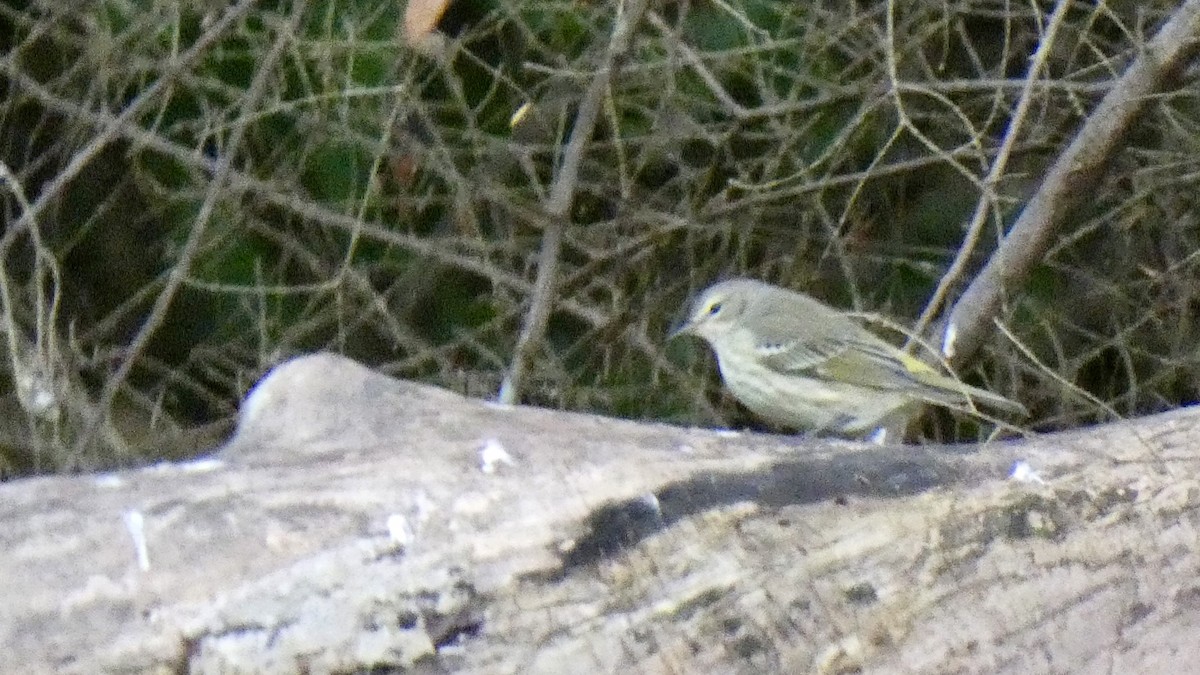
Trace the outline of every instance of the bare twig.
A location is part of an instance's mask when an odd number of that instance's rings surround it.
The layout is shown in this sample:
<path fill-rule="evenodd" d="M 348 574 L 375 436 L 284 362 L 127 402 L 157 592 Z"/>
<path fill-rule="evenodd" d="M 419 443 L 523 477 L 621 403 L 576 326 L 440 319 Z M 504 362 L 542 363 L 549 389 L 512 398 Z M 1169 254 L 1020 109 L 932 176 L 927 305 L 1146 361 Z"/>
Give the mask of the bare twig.
<path fill-rule="evenodd" d="M 29 219 L 27 223 L 37 268 L 35 275 L 37 286 L 36 326 L 31 340 L 16 318 L 15 297 L 5 247 L 0 254 L 0 328 L 5 334 L 10 367 L 18 402 L 31 423 L 39 419 L 51 422 L 55 435 L 60 428 L 64 397 L 56 322 L 62 285 L 59 268 L 55 259 L 42 240 L 40 223 L 35 219 Z M 0 182 L 12 195 L 23 212 L 30 210 L 31 206 L 19 178 L 4 162 L 0 162 Z M 38 470 L 45 445 L 43 435 L 35 432 L 33 436 L 34 468 Z M 50 289 L 45 288 L 45 278 L 48 274 L 51 278 Z"/>
<path fill-rule="evenodd" d="M 30 336 L 54 279 L 28 274 L 37 226 L 60 261 L 87 261 L 92 242 L 114 243 L 98 230 L 137 207 L 133 234 L 155 237 L 136 268 L 92 280 L 85 265 L 64 270 L 62 362 L 69 375 L 136 363 L 111 407 L 119 423 L 126 395 L 142 409 L 161 398 L 168 415 L 183 410 L 193 398 L 168 398 L 184 378 L 208 396 L 204 416 L 282 353 L 320 346 L 352 350 L 405 376 L 447 380 L 457 373 L 479 373 L 476 394 L 495 395 L 508 368 L 521 364 L 511 397 L 623 413 L 630 389 L 660 392 L 703 371 L 698 362 L 672 363 L 660 335 L 679 300 L 671 271 L 694 281 L 733 271 L 805 283 L 866 308 L 884 293 L 906 311 L 914 284 L 940 285 L 941 318 L 971 277 L 961 269 L 972 248 L 990 250 L 995 210 L 1018 202 L 997 181 L 1028 194 L 1026 168 L 1061 150 L 1062 119 L 1084 120 L 1171 11 L 1129 12 L 1104 7 L 1069 14 L 1044 68 L 1028 60 L 1046 52 L 1048 17 L 1059 5 L 975 3 L 945 13 L 944 2 L 901 3 L 886 27 L 888 4 L 774 5 L 765 13 L 718 1 L 656 16 L 652 5 L 635 25 L 598 5 L 579 6 L 567 44 L 553 22 L 535 21 L 516 5 L 464 33 L 453 65 L 432 70 L 424 59 L 388 60 L 396 45 L 370 38 L 357 14 L 324 25 L 304 24 L 304 40 L 288 45 L 288 84 L 244 110 L 245 83 L 213 71 L 206 55 L 187 63 L 189 42 L 174 32 L 171 13 L 125 25 L 76 26 L 68 17 L 0 9 L 29 35 L 0 62 L 14 95 L 0 109 L 42 115 L 40 129 L 13 125 L 27 157 L 7 159 L 33 199 L 55 206 L 86 198 L 85 220 L 42 217 L 9 229 L 16 323 Z M 1194 234 L 1171 217 L 1190 208 L 1185 191 L 1196 181 L 1185 141 L 1196 122 L 1186 105 L 1161 110 L 1163 146 L 1123 158 L 1144 168 L 1101 199 L 1114 208 L 1055 240 L 1046 257 L 1086 301 L 1039 316 L 1048 333 L 1038 357 L 1058 370 L 1040 375 L 1021 358 L 1023 396 L 1049 406 L 1057 375 L 1133 410 L 1152 397 L 1170 400 L 1171 377 L 1195 371 L 1192 265 L 1172 265 L 1195 248 Z M 217 241 L 209 221 L 199 259 L 182 278 L 220 321 L 254 328 L 228 341 L 229 330 L 195 337 L 182 360 L 122 346 L 172 278 L 180 205 L 207 203 L 217 191 L 239 196 L 246 209 L 228 210 L 233 238 Z M 235 25 L 224 34 L 258 64 L 289 17 L 268 11 L 266 37 L 258 23 Z M 123 172 L 116 189 L 89 190 L 89 171 L 77 173 L 66 193 L 49 179 L 82 152 L 92 168 Z M 1116 247 L 1106 227 L 1136 244 L 1146 225 L 1159 244 L 1097 271 L 1087 253 Z M 974 229 L 946 252 L 936 217 L 980 198 Z M 81 58 L 61 72 L 29 68 L 46 40 Z M 1113 359 L 1126 368 L 1107 390 L 1075 377 Z M 700 414 L 674 391 L 639 414 Z M 622 21 L 637 40 L 615 67 L 605 56 Z M 95 395 L 80 385 L 84 414 L 67 407 L 70 433 L 94 415 Z M 519 134 L 502 130 L 515 102 L 535 101 Z M 249 122 L 243 145 L 212 152 L 197 139 L 228 138 Z M 1129 302 L 1107 325 L 1096 325 L 1090 307 Z M 586 191 L 591 214 L 621 212 L 578 227 L 574 215 Z M 550 352 L 545 347 L 549 314 L 568 320 Z M 12 220 L 37 210 L 4 192 Z M 503 54 L 469 48 L 494 36 L 508 43 Z M 972 31 L 977 16 L 1003 25 L 985 36 Z M 147 106 L 138 94 L 165 82 L 169 86 Z M 92 139 L 106 134 L 109 153 L 97 158 Z M 488 77 L 456 80 L 464 64 Z M 1035 75 L 1001 79 L 1016 64 Z M 442 278 L 456 285 L 443 305 Z M 169 40 L 141 39 L 149 27 Z M 598 118 L 583 114 L 599 96 Z M 195 97 L 203 109 L 177 107 Z M 381 55 L 394 72 L 376 71 Z M 517 59 L 522 77 L 506 78 Z M 1063 404 L 1064 421 L 1080 417 Z"/>
<path fill-rule="evenodd" d="M 130 342 L 120 364 L 106 381 L 98 399 L 97 415 L 88 424 L 75 445 L 78 452 L 91 443 L 117 392 L 121 387 L 156 330 L 160 327 L 177 292 L 183 285 L 200 250 L 207 224 L 212 217 L 219 202 L 227 197 L 227 185 L 234 161 L 250 123 L 248 116 L 235 124 L 223 153 L 219 159 L 209 188 L 177 260 L 139 331 Z M 250 113 L 268 88 L 275 65 L 293 39 L 307 4 L 302 0 L 293 6 L 291 21 L 278 35 L 272 48 L 264 58 L 242 101 L 242 110 Z"/>
<path fill-rule="evenodd" d="M 551 219 L 545 230 L 538 262 L 538 272 L 525 322 L 515 347 L 511 366 L 501 386 L 497 401 L 514 405 L 519 399 L 522 377 L 534 350 L 543 338 L 553 303 L 559 257 L 563 232 L 576 189 L 585 147 L 590 140 L 603 103 L 604 96 L 622 57 L 628 49 L 635 29 L 645 11 L 647 0 L 630 0 L 618 14 L 606 54 L 581 102 L 572 132 L 564 151 L 562 164 L 552 185 L 546 209 Z"/>
<path fill-rule="evenodd" d="M 1042 260 L 1054 234 L 1067 220 L 1073 208 L 1091 192 L 1127 132 L 1153 98 L 1153 94 L 1169 86 L 1200 48 L 1200 0 L 1186 0 L 1149 43 L 1091 115 L 1068 148 L 1059 157 L 998 249 L 953 308 L 945 325 L 943 351 L 953 364 L 968 360 L 980 346 L 1005 289 L 1020 285 L 1034 266 Z"/>
<path fill-rule="evenodd" d="M 99 152 L 119 137 L 120 128 L 135 119 L 169 89 L 172 77 L 162 76 L 158 81 L 149 86 L 134 99 L 124 106 L 120 115 L 112 118 L 101 132 L 96 135 L 86 146 L 77 152 L 68 165 L 57 171 L 53 179 L 41 189 L 40 195 L 21 216 L 15 225 L 8 227 L 0 241 L 0 251 L 6 250 L 29 223 L 38 218 L 42 212 L 91 161 L 95 159 Z M 253 0 L 243 0 L 237 6 L 232 7 L 183 54 L 171 64 L 174 70 L 184 70 L 201 57 L 240 19 L 256 4 Z M 22 72 L 10 54 L 2 59 L 3 64 L 9 72 Z"/>
<path fill-rule="evenodd" d="M 334 211 L 316 202 L 304 199 L 278 185 L 230 168 L 227 175 L 228 187 L 235 191 L 253 194 L 268 203 L 300 218 L 351 233 L 357 232 L 378 241 L 402 248 L 414 254 L 488 279 L 491 283 L 528 294 L 533 287 L 528 281 L 480 257 L 460 254 L 441 242 L 398 231 L 394 228 L 364 222 L 353 216 Z M 5 59 L 0 58 L 0 70 L 46 107 L 99 126 L 111 125 L 116 118 L 105 113 L 86 109 L 49 91 Z M 219 162 L 127 121 L 115 127 L 122 137 L 139 146 L 162 153 L 186 166 L 216 172 Z M 593 327 L 608 323 L 609 316 L 593 307 L 566 299 L 558 304 Z M 545 216 L 522 212 L 521 216 L 536 222 Z M 504 204 L 507 208 L 520 212 L 517 204 Z"/>
<path fill-rule="evenodd" d="M 669 40 L 672 47 L 677 50 L 684 60 L 701 79 L 714 97 L 721 103 L 727 113 L 736 119 L 746 119 L 749 115 L 747 110 L 732 97 L 696 52 L 680 40 L 673 30 L 668 26 L 658 13 L 653 11 L 648 13 L 647 19 L 663 38 Z"/>
<path fill-rule="evenodd" d="M 939 311 L 953 287 L 961 279 L 977 247 L 989 214 L 995 211 L 997 198 L 995 187 L 1004 175 L 1031 106 L 1034 100 L 1035 83 L 1040 79 L 1050 54 L 1055 45 L 1058 33 L 1063 24 L 1070 3 L 1059 2 L 1049 20 L 1046 29 L 1031 61 L 1025 84 L 999 149 L 986 177 L 979 183 L 982 191 L 964 238 L 951 264 L 941 279 L 913 329 L 914 334 L 922 334 Z"/>

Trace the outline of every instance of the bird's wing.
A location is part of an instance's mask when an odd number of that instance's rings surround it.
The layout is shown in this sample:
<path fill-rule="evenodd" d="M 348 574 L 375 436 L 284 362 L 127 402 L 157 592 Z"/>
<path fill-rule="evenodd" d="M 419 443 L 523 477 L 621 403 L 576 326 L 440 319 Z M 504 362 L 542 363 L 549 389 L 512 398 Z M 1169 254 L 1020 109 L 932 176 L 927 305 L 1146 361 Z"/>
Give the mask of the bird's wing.
<path fill-rule="evenodd" d="M 793 311 L 781 311 L 769 304 L 763 303 L 751 309 L 749 319 L 755 327 L 753 334 L 754 348 L 761 364 L 773 370 L 790 374 L 800 374 L 818 367 L 841 353 L 845 348 L 844 341 L 837 337 L 845 332 L 844 326 L 825 321 L 815 322 L 800 320 Z M 843 318 L 834 316 L 833 321 Z"/>
<path fill-rule="evenodd" d="M 782 312 L 764 312 L 754 319 L 758 327 L 756 349 L 761 364 L 781 373 L 808 376 L 878 389 L 910 389 L 914 380 L 914 369 L 929 368 L 918 360 L 912 359 L 916 366 L 908 365 L 902 353 L 849 318 L 821 310 L 811 310 L 811 314 L 822 314 L 814 320 L 798 321 L 793 315 Z"/>
<path fill-rule="evenodd" d="M 922 385 L 922 375 L 932 370 L 928 365 L 912 357 L 907 357 L 890 345 L 872 340 L 867 342 L 857 341 L 847 347 L 841 354 L 821 365 L 819 369 L 824 377 L 845 383 L 882 390 L 897 390 L 912 391 L 915 385 Z"/>
<path fill-rule="evenodd" d="M 849 319 L 841 316 L 823 316 L 818 322 L 799 322 L 784 313 L 758 317 L 755 348 L 760 364 L 777 372 L 838 382 L 881 391 L 903 391 L 915 398 L 942 405 L 959 405 L 969 401 L 1000 411 L 1025 416 L 1029 414 L 1021 405 L 996 394 L 968 385 L 913 356 L 906 354 Z"/>
<path fill-rule="evenodd" d="M 800 374 L 813 371 L 835 358 L 846 349 L 845 345 L 832 340 L 762 339 L 754 347 L 760 363 L 771 369 L 785 374 Z"/>
<path fill-rule="evenodd" d="M 810 338 L 787 340 L 762 340 L 756 347 L 760 362 L 766 367 L 785 374 L 804 375 L 882 390 L 912 389 L 918 370 L 929 367 L 914 359 L 915 366 L 908 364 L 898 356 L 895 349 L 876 340 L 842 339 L 825 338 L 815 339 Z"/>

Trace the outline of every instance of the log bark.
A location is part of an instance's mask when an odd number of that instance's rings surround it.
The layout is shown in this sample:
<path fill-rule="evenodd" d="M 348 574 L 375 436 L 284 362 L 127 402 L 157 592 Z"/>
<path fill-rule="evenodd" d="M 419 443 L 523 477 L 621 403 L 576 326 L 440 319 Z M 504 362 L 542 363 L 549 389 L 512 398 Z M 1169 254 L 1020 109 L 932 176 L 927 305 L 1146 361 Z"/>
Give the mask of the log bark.
<path fill-rule="evenodd" d="M 1200 624 L 1200 558 L 1198 554 L 1200 416 L 1192 409 L 1069 433 L 967 447 L 877 447 L 845 442 L 683 428 L 479 402 L 431 387 L 388 379 L 341 357 L 320 353 L 279 366 L 247 398 L 237 434 L 208 459 L 104 475 L 28 479 L 0 485 L 0 672 L 133 672 L 272 673 L 365 671 L 495 673 L 685 672 L 1170 672 L 1195 662 Z M 1041 480 L 1008 477 L 1017 460 L 1027 462 Z"/>

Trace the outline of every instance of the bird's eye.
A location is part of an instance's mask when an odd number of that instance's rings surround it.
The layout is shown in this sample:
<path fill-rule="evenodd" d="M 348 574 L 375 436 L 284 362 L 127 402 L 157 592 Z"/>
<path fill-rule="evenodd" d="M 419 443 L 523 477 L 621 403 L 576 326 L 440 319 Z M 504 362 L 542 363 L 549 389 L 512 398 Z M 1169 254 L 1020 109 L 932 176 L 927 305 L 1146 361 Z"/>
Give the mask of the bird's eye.
<path fill-rule="evenodd" d="M 715 316 L 721 311 L 722 307 L 722 303 L 716 302 L 711 304 L 708 308 L 707 313 L 710 316 Z"/>

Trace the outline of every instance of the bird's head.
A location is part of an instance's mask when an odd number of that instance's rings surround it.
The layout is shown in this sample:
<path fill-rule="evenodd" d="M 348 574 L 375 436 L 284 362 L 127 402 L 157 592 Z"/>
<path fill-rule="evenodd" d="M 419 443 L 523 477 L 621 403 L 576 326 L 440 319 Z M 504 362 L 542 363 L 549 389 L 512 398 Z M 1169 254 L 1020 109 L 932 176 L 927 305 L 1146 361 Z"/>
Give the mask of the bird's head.
<path fill-rule="evenodd" d="M 757 282 L 743 279 L 736 279 L 718 283 L 701 292 L 690 304 L 686 317 L 668 334 L 668 339 L 687 334 L 699 336 L 712 343 L 717 341 L 735 329 L 751 298 Z"/>

